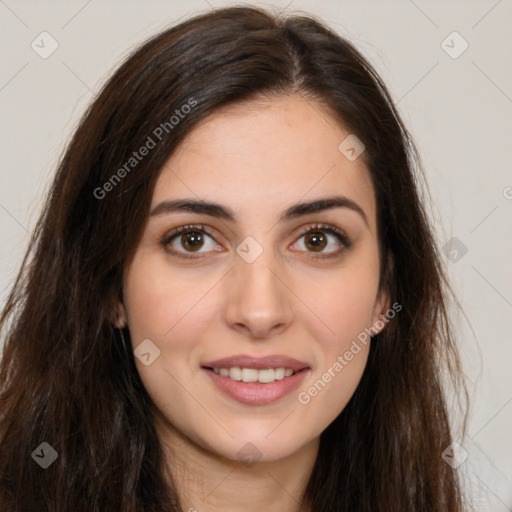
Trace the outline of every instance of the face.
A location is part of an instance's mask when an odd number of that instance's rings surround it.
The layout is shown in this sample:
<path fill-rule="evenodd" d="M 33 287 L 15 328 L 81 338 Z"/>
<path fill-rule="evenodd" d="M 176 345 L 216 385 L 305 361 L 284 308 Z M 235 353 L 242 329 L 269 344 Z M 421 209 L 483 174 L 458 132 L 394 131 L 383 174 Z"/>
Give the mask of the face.
<path fill-rule="evenodd" d="M 349 160 L 337 147 L 350 133 L 337 124 L 316 102 L 294 95 L 222 109 L 202 122 L 190 133 L 161 171 L 154 192 L 149 220 L 135 253 L 125 272 L 120 322 L 128 324 L 140 376 L 156 408 L 161 435 L 184 437 L 200 448 L 235 461 L 247 456 L 272 461 L 284 458 L 317 441 L 321 433 L 343 410 L 358 385 L 367 361 L 369 342 L 363 331 L 375 325 L 388 306 L 386 295 L 378 293 L 379 261 L 375 198 L 370 178 L 361 158 Z"/>

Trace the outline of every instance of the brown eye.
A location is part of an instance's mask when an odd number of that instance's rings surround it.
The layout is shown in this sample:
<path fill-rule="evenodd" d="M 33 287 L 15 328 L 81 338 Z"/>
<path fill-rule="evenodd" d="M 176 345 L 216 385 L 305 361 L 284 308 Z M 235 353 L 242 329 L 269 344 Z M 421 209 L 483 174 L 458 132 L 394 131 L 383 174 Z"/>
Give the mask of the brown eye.
<path fill-rule="evenodd" d="M 321 252 L 326 247 L 327 243 L 327 237 L 321 232 L 316 232 L 308 233 L 305 237 L 305 243 L 307 248 L 314 252 Z"/>
<path fill-rule="evenodd" d="M 204 243 L 204 239 L 203 234 L 197 231 L 193 231 L 182 234 L 180 240 L 182 247 L 188 251 L 196 251 L 201 248 Z"/>
<path fill-rule="evenodd" d="M 346 234 L 333 226 L 320 224 L 308 227 L 304 230 L 298 240 L 294 245 L 294 249 L 308 253 L 317 253 L 319 256 L 311 255 L 311 257 L 328 257 L 340 255 L 343 251 L 351 246 L 351 242 Z"/>
<path fill-rule="evenodd" d="M 196 257 L 195 253 L 199 256 L 212 251 L 218 251 L 222 248 L 216 242 L 213 235 L 207 227 L 200 225 L 189 225 L 182 226 L 174 230 L 169 234 L 163 237 L 160 242 L 164 249 L 170 254 L 177 257 Z"/>

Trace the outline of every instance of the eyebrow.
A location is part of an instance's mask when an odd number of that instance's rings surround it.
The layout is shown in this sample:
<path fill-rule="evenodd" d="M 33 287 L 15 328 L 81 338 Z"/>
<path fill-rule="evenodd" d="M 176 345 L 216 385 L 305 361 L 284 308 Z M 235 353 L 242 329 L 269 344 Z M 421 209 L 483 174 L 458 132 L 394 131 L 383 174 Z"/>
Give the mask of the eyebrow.
<path fill-rule="evenodd" d="M 189 212 L 206 215 L 217 218 L 233 222 L 236 222 L 236 216 L 233 210 L 229 208 L 213 202 L 191 199 L 179 199 L 177 200 L 167 200 L 160 203 L 154 207 L 150 214 L 151 217 L 177 212 Z M 349 198 L 342 196 L 334 196 L 320 199 L 309 202 L 295 204 L 284 211 L 281 215 L 280 222 L 294 219 L 303 216 L 337 208 L 347 208 L 359 214 L 368 226 L 368 219 L 363 209 L 359 205 Z"/>

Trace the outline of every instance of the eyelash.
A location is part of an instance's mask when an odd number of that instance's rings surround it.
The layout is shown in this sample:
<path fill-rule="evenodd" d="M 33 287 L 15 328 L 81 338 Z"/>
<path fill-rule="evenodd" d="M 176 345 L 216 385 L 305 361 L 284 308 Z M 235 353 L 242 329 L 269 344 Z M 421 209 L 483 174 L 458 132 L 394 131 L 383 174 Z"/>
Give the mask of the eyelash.
<path fill-rule="evenodd" d="M 310 255 L 309 258 L 316 259 L 323 259 L 332 258 L 340 255 L 346 249 L 350 248 L 351 242 L 345 233 L 332 225 L 324 224 L 315 224 L 302 230 L 298 238 L 299 239 L 305 235 L 319 231 L 333 235 L 341 242 L 342 247 L 336 251 L 325 255 Z M 186 225 L 177 228 L 163 237 L 160 243 L 167 252 L 178 259 L 197 259 L 201 256 L 193 256 L 193 255 L 169 249 L 168 246 L 174 238 L 184 233 L 196 231 L 207 235 L 214 239 L 213 232 L 203 225 Z"/>

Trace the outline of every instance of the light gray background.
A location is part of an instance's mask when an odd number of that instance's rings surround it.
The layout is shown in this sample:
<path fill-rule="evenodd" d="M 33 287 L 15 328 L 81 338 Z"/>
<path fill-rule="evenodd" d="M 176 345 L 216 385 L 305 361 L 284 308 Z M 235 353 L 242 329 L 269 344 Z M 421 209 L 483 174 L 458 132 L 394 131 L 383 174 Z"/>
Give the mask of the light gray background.
<path fill-rule="evenodd" d="M 297 0 L 271 3 L 290 12 L 305 11 L 319 16 L 342 35 L 349 37 L 376 67 L 388 85 L 410 130 L 414 135 L 423 158 L 434 203 L 434 217 L 441 247 L 456 236 L 469 251 L 455 263 L 443 256 L 466 315 L 457 323 L 473 404 L 467 439 L 460 441 L 470 455 L 460 468 L 467 476 L 475 510 L 498 512 L 512 510 L 512 389 L 511 381 L 512 275 L 510 263 L 512 252 L 512 150 L 512 54 L 511 35 L 512 5 L 510 0 L 454 1 L 449 2 L 418 0 L 382 1 Z M 219 0 L 171 1 L 28 1 L 0 0 L 2 52 L 0 83 L 1 126 L 0 251 L 0 300 L 2 304 L 17 270 L 58 159 L 82 112 L 119 61 L 136 45 L 159 30 L 209 8 L 235 4 Z M 49 32 L 60 46 L 48 59 L 42 59 L 30 46 L 43 30 Z M 470 46 L 456 60 L 449 56 L 442 47 L 443 41 L 456 30 Z M 451 36 L 444 45 L 452 46 L 452 52 L 462 48 L 461 42 Z M 267 7 L 269 1 L 251 4 Z"/>

